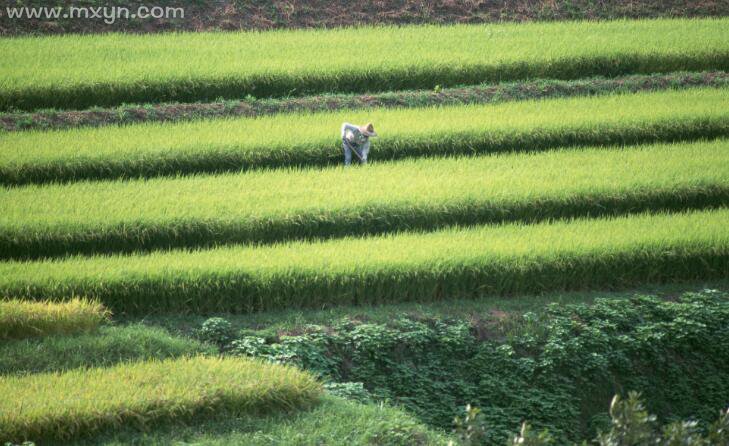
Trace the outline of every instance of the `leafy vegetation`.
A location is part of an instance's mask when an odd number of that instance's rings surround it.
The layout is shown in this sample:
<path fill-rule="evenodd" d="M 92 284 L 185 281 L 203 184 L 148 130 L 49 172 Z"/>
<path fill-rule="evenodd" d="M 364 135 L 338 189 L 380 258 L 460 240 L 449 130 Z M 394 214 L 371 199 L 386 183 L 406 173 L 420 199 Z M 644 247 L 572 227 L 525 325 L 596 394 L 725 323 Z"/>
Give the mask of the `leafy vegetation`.
<path fill-rule="evenodd" d="M 0 300 L 0 340 L 45 336 L 52 334 L 88 332 L 96 329 L 100 324 L 108 319 L 110 314 L 104 306 L 97 302 L 84 299 L 75 298 L 65 302 L 27 301 L 12 299 Z"/>
<path fill-rule="evenodd" d="M 506 315 L 492 322 L 457 319 L 416 319 L 400 317 L 386 324 L 359 323 L 349 320 L 327 327 L 310 326 L 305 334 L 268 339 L 247 335 L 225 347 L 230 353 L 265 358 L 276 363 L 295 364 L 334 382 L 361 382 L 375 400 L 387 400 L 403 407 L 431 425 L 447 428 L 466 403 L 481 407 L 485 444 L 501 444 L 526 419 L 538 430 L 548 428 L 559 445 L 581 440 L 611 427 L 608 415 L 604 411 L 615 392 L 642 391 L 649 409 L 665 420 L 692 418 L 702 427 L 716 419 L 718 408 L 724 407 L 729 389 L 729 348 L 724 340 L 729 311 L 729 296 L 709 289 L 699 293 L 689 293 L 670 301 L 640 295 L 629 299 L 597 299 L 593 304 L 551 305 L 545 311 Z M 639 441 L 618 444 L 645 445 Z"/>
<path fill-rule="evenodd" d="M 673 422 L 660 428 L 656 424 L 656 417 L 648 414 L 637 392 L 630 392 L 625 400 L 618 395 L 614 397 L 610 406 L 610 429 L 606 432 L 600 432 L 592 443 L 601 446 L 655 445 L 660 446 L 674 446 L 678 445 L 695 446 L 715 446 L 729 443 L 729 411 L 720 412 L 720 418 L 708 428 L 705 436 L 695 421 Z M 478 408 L 467 406 L 465 416 L 456 418 L 456 432 L 461 446 L 474 446 L 480 444 L 488 429 Z M 529 424 L 524 423 L 519 433 L 511 437 L 506 446 L 526 445 L 531 446 L 545 446 L 558 444 L 547 429 L 535 433 Z"/>
<path fill-rule="evenodd" d="M 709 211 L 551 222 L 531 225 L 515 224 L 469 228 L 452 228 L 424 234 L 393 234 L 368 238 L 347 238 L 316 242 L 293 242 L 268 246 L 235 246 L 196 251 L 175 251 L 144 254 L 83 257 L 28 262 L 14 261 L 0 262 L 0 295 L 29 298 L 60 298 L 70 295 L 84 295 L 98 299 L 117 313 L 184 312 L 239 312 L 358 303 L 378 303 L 504 294 L 509 295 L 556 290 L 616 287 L 671 280 L 697 280 L 726 278 L 729 265 L 729 234 L 726 230 L 727 208 Z"/>
<path fill-rule="evenodd" d="M 684 70 L 729 69 L 729 45 L 725 39 L 726 18 L 695 20 L 684 19 L 479 25 L 382 27 L 365 27 L 357 29 L 357 62 L 353 64 L 351 31 L 347 29 L 294 31 L 290 30 L 261 33 L 192 33 L 149 35 L 108 34 L 103 36 L 72 36 L 0 39 L 0 53 L 4 54 L 0 84 L 0 109 L 81 108 L 129 103 L 169 101 L 186 102 L 222 98 L 239 98 L 248 94 L 261 97 L 323 92 L 360 92 L 394 90 L 532 78 L 572 79 L 599 75 L 614 76 L 629 73 L 652 73 Z M 37 61 L 43 61 L 44 70 L 38 69 Z"/>
<path fill-rule="evenodd" d="M 128 363 L 109 368 L 78 369 L 58 374 L 40 374 L 4 377 L 0 382 L 0 393 L 5 397 L 0 400 L 0 438 L 18 442 L 23 440 L 64 439 L 91 434 L 101 429 L 112 429 L 121 425 L 141 427 L 172 419 L 178 420 L 228 412 L 239 416 L 311 407 L 320 397 L 321 387 L 312 376 L 290 367 L 265 364 L 252 360 L 192 357 L 172 360 Z"/>
<path fill-rule="evenodd" d="M 77 368 L 106 367 L 131 361 L 174 358 L 202 354 L 216 354 L 215 348 L 186 337 L 171 336 L 166 330 L 134 323 L 124 326 L 103 326 L 97 332 L 70 336 L 52 336 L 40 339 L 17 340 L 0 344 L 0 375 L 20 374 L 63 371 Z"/>
<path fill-rule="evenodd" d="M 729 87 L 729 73 L 722 71 L 678 72 L 665 74 L 632 75 L 613 78 L 598 77 L 572 80 L 540 79 L 525 81 L 423 90 L 387 92 L 362 95 L 346 94 L 335 94 L 289 98 L 257 98 L 250 96 L 240 100 L 220 100 L 208 103 L 128 104 L 113 108 L 94 107 L 83 111 L 44 110 L 33 112 L 0 113 L 0 127 L 10 131 L 37 129 L 56 129 L 151 122 L 174 122 L 226 117 L 247 116 L 251 117 L 281 113 L 366 109 L 385 107 L 416 107 L 492 103 L 530 99 L 587 96 L 702 87 Z"/>
<path fill-rule="evenodd" d="M 290 239 L 385 233 L 401 230 L 430 230 L 456 224 L 479 224 L 509 221 L 534 222 L 547 219 L 623 214 L 647 211 L 698 209 L 729 204 L 729 139 L 715 141 L 633 147 L 623 150 L 592 148 L 486 157 L 414 160 L 373 165 L 366 169 L 278 170 L 232 175 L 23 187 L 7 189 L 0 200 L 4 211 L 0 219 L 0 257 L 34 258 L 73 253 L 125 252 L 157 248 L 209 246 L 214 244 L 275 242 Z"/>
<path fill-rule="evenodd" d="M 616 145 L 709 138 L 729 135 L 729 89 L 700 88 L 687 90 L 597 97 L 515 102 L 496 104 L 406 109 L 380 109 L 354 112 L 307 113 L 171 124 L 152 124 L 42 132 L 17 132 L 0 135 L 0 184 L 13 185 L 40 182 L 87 179 L 143 177 L 181 173 L 235 171 L 245 169 L 302 165 L 324 165 L 342 162 L 341 143 L 337 130 L 343 121 L 361 122 L 374 121 L 381 136 L 374 146 L 373 158 L 377 160 L 446 155 L 468 155 L 506 151 L 534 151 L 563 146 L 612 144 Z"/>
<path fill-rule="evenodd" d="M 540 313 L 550 305 L 590 304 L 600 297 L 613 300 L 630 298 L 637 294 L 672 300 L 685 293 L 694 293 L 706 289 L 714 289 L 729 295 L 729 279 L 720 280 L 671 282 L 662 284 L 644 284 L 626 289 L 612 290 L 554 291 L 516 296 L 488 296 L 480 299 L 454 298 L 432 301 L 417 301 L 363 305 L 342 305 L 325 308 L 289 308 L 245 314 L 217 313 L 213 316 L 200 313 L 174 314 L 148 314 L 144 316 L 145 323 L 151 326 L 160 327 L 175 335 L 198 338 L 201 325 L 212 317 L 224 319 L 230 323 L 233 334 L 242 334 L 274 339 L 280 336 L 305 333 L 310 325 L 330 326 L 345 318 L 357 322 L 380 324 L 389 323 L 395 314 L 418 320 L 441 319 L 453 320 L 460 319 L 478 323 L 482 321 L 500 320 L 500 315 L 522 314 L 528 312 Z M 135 323 L 139 317 L 117 317 L 120 324 Z M 519 330 L 519 325 L 504 327 Z"/>
<path fill-rule="evenodd" d="M 201 340 L 221 348 L 229 343 L 233 340 L 234 336 L 233 330 L 230 322 L 222 318 L 213 317 L 205 321 L 202 326 L 197 335 Z"/>

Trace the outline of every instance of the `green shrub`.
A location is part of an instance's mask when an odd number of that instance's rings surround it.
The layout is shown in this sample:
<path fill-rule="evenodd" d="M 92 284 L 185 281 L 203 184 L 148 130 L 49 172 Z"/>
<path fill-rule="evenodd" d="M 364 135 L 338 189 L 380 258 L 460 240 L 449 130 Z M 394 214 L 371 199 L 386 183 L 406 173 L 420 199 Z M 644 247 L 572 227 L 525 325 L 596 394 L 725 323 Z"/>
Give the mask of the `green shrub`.
<path fill-rule="evenodd" d="M 197 334 L 199 339 L 214 345 L 220 348 L 222 348 L 233 340 L 234 334 L 231 324 L 225 319 L 217 317 L 213 317 L 205 321 Z"/>
<path fill-rule="evenodd" d="M 194 357 L 170 360 L 128 363 L 109 368 L 78 369 L 59 374 L 54 373 L 4 377 L 0 381 L 0 437 L 9 441 L 67 439 L 91 434 L 103 429 L 112 430 L 122 426 L 143 427 L 170 420 L 184 420 L 224 413 L 242 416 L 306 408 L 319 401 L 322 388 L 311 375 L 289 367 L 264 364 L 256 361 L 227 358 Z"/>
<path fill-rule="evenodd" d="M 591 443 L 601 446 L 716 446 L 729 444 L 729 411 L 723 411 L 717 421 L 711 424 L 705 432 L 701 432 L 695 421 L 673 422 L 660 428 L 656 424 L 656 417 L 648 414 L 637 392 L 630 392 L 626 400 L 615 395 L 610 406 L 611 425 L 608 431 L 599 433 Z M 461 446 L 481 445 L 481 437 L 474 434 L 486 432 L 488 428 L 479 416 L 478 408 L 467 407 L 466 416 L 456 418 L 456 434 Z M 536 433 L 528 424 L 524 423 L 519 434 L 515 435 L 507 442 L 507 446 L 545 446 L 558 444 L 546 429 Z M 581 444 L 586 446 L 587 442 Z"/>
<path fill-rule="evenodd" d="M 325 383 L 324 388 L 327 393 L 350 400 L 362 403 L 368 403 L 372 401 L 371 394 L 364 388 L 363 383 L 354 383 L 350 382 L 346 383 L 333 383 Z"/>
<path fill-rule="evenodd" d="M 109 319 L 110 313 L 101 303 L 85 299 L 74 298 L 64 302 L 28 301 L 12 299 L 6 300 L 0 300 L 0 340 L 7 339 L 20 339 L 30 337 L 46 336 L 52 334 L 65 334 L 87 332 L 94 330 L 102 323 Z"/>
<path fill-rule="evenodd" d="M 716 410 L 725 406 L 729 388 L 729 345 L 725 341 L 726 324 L 729 319 L 729 295 L 708 290 L 699 294 L 689 293 L 673 301 L 641 296 L 628 299 L 597 299 L 593 305 L 550 306 L 543 314 L 515 315 L 502 332 L 497 325 L 474 325 L 462 320 L 425 320 L 399 319 L 389 325 L 346 323 L 271 343 L 251 335 L 232 343 L 231 353 L 263 358 L 277 363 L 293 363 L 332 382 L 361 382 L 374 399 L 390 401 L 407 409 L 432 426 L 448 428 L 466 403 L 482 409 L 471 417 L 488 428 L 473 434 L 491 444 L 503 443 L 527 419 L 537 431 L 548 428 L 558 444 L 581 440 L 611 427 L 605 409 L 614 394 L 635 390 L 645 395 L 647 406 L 663 420 L 696 419 L 702 427 L 716 418 Z"/>

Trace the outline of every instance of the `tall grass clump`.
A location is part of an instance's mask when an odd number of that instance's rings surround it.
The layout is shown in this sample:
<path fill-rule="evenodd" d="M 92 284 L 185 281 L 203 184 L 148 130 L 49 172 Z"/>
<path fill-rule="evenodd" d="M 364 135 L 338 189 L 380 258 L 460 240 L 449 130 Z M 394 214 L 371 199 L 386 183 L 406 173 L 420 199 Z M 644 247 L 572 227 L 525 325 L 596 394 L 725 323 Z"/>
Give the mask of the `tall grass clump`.
<path fill-rule="evenodd" d="M 469 155 L 507 151 L 534 151 L 563 146 L 590 145 L 622 145 L 646 142 L 663 142 L 729 136 L 729 89 L 698 89 L 494 104 L 400 109 L 381 108 L 369 110 L 287 114 L 254 118 L 243 118 L 177 123 L 154 123 L 115 127 L 73 129 L 58 131 L 17 132 L 0 135 L 0 184 L 8 185 L 86 179 L 145 177 L 202 172 L 219 172 L 271 167 L 339 164 L 343 162 L 339 129 L 343 121 L 375 123 L 380 136 L 374 143 L 370 158 L 374 161 L 426 156 Z"/>
<path fill-rule="evenodd" d="M 514 295 L 556 290 L 614 288 L 669 281 L 715 279 L 729 277 L 729 208 L 708 211 L 550 222 L 447 229 L 425 234 L 402 233 L 364 238 L 347 238 L 316 242 L 292 242 L 267 246 L 232 246 L 206 250 L 158 252 L 144 254 L 83 257 L 36 261 L 8 261 L 0 263 L 0 295 L 54 299 L 81 294 L 99 299 L 116 312 L 144 314 L 155 312 L 250 312 L 271 309 L 330 306 L 340 304 L 369 304 L 491 295 Z"/>
<path fill-rule="evenodd" d="M 109 318 L 110 312 L 100 303 L 88 299 L 74 298 L 64 302 L 32 301 L 12 299 L 0 300 L 0 339 L 18 339 L 56 334 L 68 334 L 92 331 Z"/>
<path fill-rule="evenodd" d="M 161 101 L 185 102 L 225 98 L 285 96 L 324 92 L 370 92 L 534 78 L 572 79 L 598 75 L 613 76 L 631 73 L 645 74 L 685 70 L 729 69 L 729 44 L 726 38 L 727 19 L 684 19 L 592 21 L 545 23 L 438 26 L 370 27 L 328 30 L 286 30 L 270 32 L 176 33 L 153 35 L 106 34 L 1 39 L 0 109 L 75 108 Z M 358 54 L 352 57 L 352 35 L 356 35 Z M 43 69 L 38 69 L 38 61 L 43 61 Z"/>
<path fill-rule="evenodd" d="M 317 402 L 321 393 L 320 385 L 313 376 L 292 367 L 268 364 L 246 359 L 192 357 L 171 360 L 127 363 L 110 368 L 78 369 L 59 374 L 54 373 L 4 377 L 0 382 L 0 437 L 9 441 L 20 442 L 26 440 L 60 440 L 89 435 L 101 430 L 112 430 L 121 426 L 134 426 L 141 428 L 167 421 L 187 420 L 224 413 L 239 416 L 247 416 L 306 408 Z"/>
<path fill-rule="evenodd" d="M 269 170 L 226 175 L 46 185 L 9 188 L 0 197 L 0 205 L 4 211 L 0 218 L 0 258 L 36 258 L 81 253 L 108 253 L 180 247 L 198 247 L 237 243 L 268 243 L 293 239 L 307 239 L 381 233 L 402 230 L 431 230 L 448 226 L 516 221 L 531 222 L 560 218 L 615 215 L 648 211 L 697 209 L 729 205 L 729 139 L 702 142 L 649 145 L 617 150 L 610 148 L 586 148 L 492 156 L 422 159 L 374 164 L 365 169 L 299 169 Z"/>

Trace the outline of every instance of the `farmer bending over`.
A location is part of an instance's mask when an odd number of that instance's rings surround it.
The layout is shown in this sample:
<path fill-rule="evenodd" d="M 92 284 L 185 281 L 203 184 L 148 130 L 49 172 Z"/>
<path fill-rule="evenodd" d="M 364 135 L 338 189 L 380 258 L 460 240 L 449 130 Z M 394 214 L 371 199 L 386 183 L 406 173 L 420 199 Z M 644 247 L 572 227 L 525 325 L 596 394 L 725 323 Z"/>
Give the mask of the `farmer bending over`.
<path fill-rule="evenodd" d="M 366 164 L 368 155 L 370 148 L 370 143 L 369 138 L 377 136 L 372 123 L 362 126 L 358 126 L 348 123 L 342 123 L 341 131 L 345 160 L 345 165 L 350 165 L 352 160 L 352 152 L 357 157 L 361 164 Z"/>

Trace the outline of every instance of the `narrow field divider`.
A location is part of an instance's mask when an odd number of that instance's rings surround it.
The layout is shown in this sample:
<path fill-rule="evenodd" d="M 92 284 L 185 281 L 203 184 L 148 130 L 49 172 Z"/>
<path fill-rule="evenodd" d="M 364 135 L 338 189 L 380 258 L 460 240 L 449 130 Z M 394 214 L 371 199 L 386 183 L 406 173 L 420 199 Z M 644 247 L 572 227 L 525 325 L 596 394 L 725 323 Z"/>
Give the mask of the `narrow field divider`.
<path fill-rule="evenodd" d="M 292 367 L 262 363 L 251 359 L 231 358 L 192 357 L 170 360 L 128 363 L 108 368 L 78 369 L 66 372 L 3 377 L 0 382 L 0 439 L 19 443 L 23 441 L 66 440 L 126 426 L 134 426 L 141 429 L 164 422 L 191 421 L 196 418 L 208 417 L 223 413 L 239 416 L 266 414 L 309 407 L 318 402 L 321 394 L 321 387 L 312 376 Z"/>
<path fill-rule="evenodd" d="M 291 166 L 320 166 L 341 163 L 343 157 L 339 132 L 342 122 L 374 122 L 380 137 L 374 141 L 370 158 L 375 161 L 446 155 L 470 155 L 511 151 L 536 151 L 562 146 L 597 145 L 621 145 L 651 142 L 679 141 L 729 136 L 729 89 L 700 88 L 689 90 L 517 102 L 489 105 L 475 105 L 321 113 L 307 113 L 168 124 L 151 124 L 41 132 L 37 131 L 0 134 L 0 183 L 7 186 L 58 181 L 146 177 L 207 172 L 211 173 Z"/>
<path fill-rule="evenodd" d="M 729 277 L 729 208 L 709 211 L 553 222 L 530 225 L 516 224 L 467 228 L 454 228 L 423 234 L 395 234 L 365 238 L 348 238 L 317 242 L 297 242 L 261 247 L 236 246 L 196 251 L 155 252 L 150 254 L 77 257 L 60 260 L 0 262 L 0 294 L 16 297 L 54 299 L 83 294 L 100 300 L 117 313 L 140 314 L 171 312 L 247 312 L 351 304 L 374 304 L 416 300 L 427 301 L 463 297 L 524 294 L 548 291 L 622 287 L 681 280 L 709 280 Z"/>
<path fill-rule="evenodd" d="M 95 127 L 150 122 L 178 122 L 218 118 L 246 116 L 250 117 L 297 112 L 324 112 L 336 110 L 373 109 L 384 107 L 399 108 L 425 107 L 429 106 L 498 103 L 511 101 L 583 96 L 592 96 L 647 91 L 677 90 L 704 87 L 729 87 L 729 71 L 705 71 L 701 72 L 675 72 L 664 74 L 632 75 L 613 78 L 597 77 L 569 80 L 543 79 L 474 85 L 434 90 L 411 90 L 364 94 L 351 94 L 339 93 L 299 97 L 226 100 L 203 103 L 163 103 L 152 106 L 148 104 L 126 104 L 111 108 L 95 107 L 81 111 L 44 110 L 35 112 L 0 113 L 0 128 L 8 131 L 45 130 L 84 127 Z"/>
<path fill-rule="evenodd" d="M 534 222 L 550 219 L 620 215 L 648 211 L 673 211 L 729 206 L 729 140 L 647 145 L 618 150 L 599 147 L 477 157 L 436 158 L 381 163 L 362 169 L 289 169 L 222 175 L 19 187 L 5 190 L 0 196 L 0 204 L 5 212 L 0 217 L 0 259 L 29 259 L 76 254 L 127 252 L 182 247 L 190 248 L 239 243 L 271 243 L 294 239 L 327 238 L 381 233 L 404 230 L 425 231 L 455 225 L 497 223 L 513 221 Z"/>

